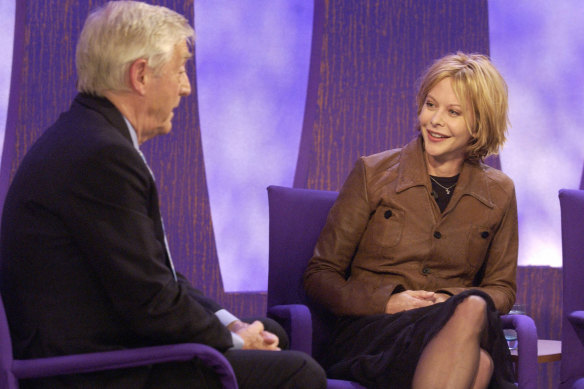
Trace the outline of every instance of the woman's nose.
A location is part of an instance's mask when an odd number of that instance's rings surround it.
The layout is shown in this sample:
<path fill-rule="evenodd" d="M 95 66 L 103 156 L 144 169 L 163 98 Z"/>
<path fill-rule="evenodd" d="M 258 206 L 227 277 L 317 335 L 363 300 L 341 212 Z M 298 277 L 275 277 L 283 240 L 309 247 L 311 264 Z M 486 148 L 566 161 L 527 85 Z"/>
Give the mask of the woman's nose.
<path fill-rule="evenodd" d="M 443 126 L 444 122 L 442 118 L 442 116 L 441 112 L 437 111 L 438 112 L 435 112 L 431 119 L 431 124 L 434 126 Z"/>

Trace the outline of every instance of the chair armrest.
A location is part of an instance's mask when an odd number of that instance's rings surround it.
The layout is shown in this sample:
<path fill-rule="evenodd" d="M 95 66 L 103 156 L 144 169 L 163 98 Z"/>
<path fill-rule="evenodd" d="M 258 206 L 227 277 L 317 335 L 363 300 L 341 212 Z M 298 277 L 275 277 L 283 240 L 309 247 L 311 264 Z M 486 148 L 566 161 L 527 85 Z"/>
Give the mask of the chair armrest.
<path fill-rule="evenodd" d="M 517 332 L 518 352 L 517 368 L 518 376 L 518 383 L 520 388 L 537 388 L 537 375 L 538 377 L 537 358 L 538 353 L 537 344 L 537 330 L 534 322 L 532 318 L 526 315 L 503 315 L 501 318 L 503 328 L 513 329 Z"/>
<path fill-rule="evenodd" d="M 575 331 L 583 346 L 584 344 L 584 311 L 574 311 L 568 314 L 568 319 Z"/>
<path fill-rule="evenodd" d="M 302 351 L 310 355 L 312 351 L 312 320 L 310 311 L 307 306 L 300 304 L 292 304 L 288 305 L 277 305 L 268 308 L 267 315 L 281 324 L 289 335 L 290 341 L 290 349 L 295 350 Z"/>
<path fill-rule="evenodd" d="M 572 325 L 576 330 L 584 329 L 584 311 L 573 311 L 568 315 L 568 319 Z"/>
<path fill-rule="evenodd" d="M 20 379 L 45 377 L 110 370 L 177 361 L 187 361 L 197 358 L 217 374 L 224 387 L 236 389 L 238 387 L 232 367 L 222 353 L 211 347 L 202 344 L 186 343 L 182 344 L 166 345 L 92 353 L 23 360 L 14 360 L 12 369 L 15 376 Z"/>

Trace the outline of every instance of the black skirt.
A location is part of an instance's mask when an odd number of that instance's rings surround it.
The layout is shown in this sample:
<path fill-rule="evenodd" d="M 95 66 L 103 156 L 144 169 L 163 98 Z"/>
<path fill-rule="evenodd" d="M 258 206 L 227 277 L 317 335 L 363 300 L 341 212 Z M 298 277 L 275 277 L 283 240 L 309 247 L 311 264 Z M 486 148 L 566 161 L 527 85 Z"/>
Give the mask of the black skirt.
<path fill-rule="evenodd" d="M 340 318 L 332 335 L 332 339 L 327 356 L 322 362 L 329 378 L 344 379 L 358 382 L 368 388 L 410 388 L 418 361 L 423 350 L 430 341 L 442 328 L 453 314 L 457 305 L 470 295 L 482 296 L 487 302 L 487 343 L 480 346 L 491 355 L 494 362 L 494 371 L 489 388 L 516 388 L 510 353 L 502 329 L 498 313 L 490 297 L 484 292 L 477 290 L 468 290 L 449 299 L 443 303 L 393 314 L 383 314 L 359 317 L 346 317 Z"/>

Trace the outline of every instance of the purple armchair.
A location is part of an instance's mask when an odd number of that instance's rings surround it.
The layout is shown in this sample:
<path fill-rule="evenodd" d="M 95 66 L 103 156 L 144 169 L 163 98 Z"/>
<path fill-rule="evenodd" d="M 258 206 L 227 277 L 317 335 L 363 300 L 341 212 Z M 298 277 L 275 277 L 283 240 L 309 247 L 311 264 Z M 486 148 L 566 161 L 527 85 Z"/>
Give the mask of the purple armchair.
<path fill-rule="evenodd" d="M 309 260 L 312 256 L 314 247 L 326 220 L 329 211 L 337 196 L 337 192 L 269 186 L 268 190 L 269 210 L 269 266 L 267 306 L 269 316 L 279 321 L 289 333 L 291 349 L 304 351 L 312 355 L 318 360 L 327 351 L 326 346 L 334 319 L 331 314 L 310 304 L 302 286 L 302 275 Z M 534 322 L 530 317 L 522 315 L 506 315 L 502 317 L 503 327 L 516 329 L 518 335 L 519 352 L 517 365 L 519 389 L 537 388 L 537 336 Z M 329 388 L 361 388 L 358 384 L 349 381 L 329 380 Z"/>
<path fill-rule="evenodd" d="M 563 280 L 563 306 L 561 339 L 562 343 L 562 355 L 560 375 L 560 389 L 567 389 L 584 388 L 584 244 L 584 190 L 572 190 L 562 189 L 559 193 L 561 212 L 561 223 L 563 268 L 562 272 Z"/>
<path fill-rule="evenodd" d="M 124 350 L 92 353 L 24 360 L 18 360 L 13 358 L 12 346 L 8 324 L 3 303 L 0 297 L 0 389 L 15 389 L 19 387 L 19 379 L 52 377 L 53 376 L 84 373 L 124 368 L 177 361 L 186 361 L 198 358 L 206 365 L 214 370 L 222 383 L 224 388 L 237 389 L 238 385 L 233 371 L 228 361 L 220 352 L 206 345 L 190 343 L 158 346 Z"/>

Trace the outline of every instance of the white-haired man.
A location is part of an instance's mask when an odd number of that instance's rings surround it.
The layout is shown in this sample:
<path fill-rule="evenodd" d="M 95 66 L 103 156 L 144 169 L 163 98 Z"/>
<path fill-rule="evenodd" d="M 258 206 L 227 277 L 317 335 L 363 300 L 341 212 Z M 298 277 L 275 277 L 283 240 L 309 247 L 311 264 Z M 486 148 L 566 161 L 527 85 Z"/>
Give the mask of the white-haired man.
<path fill-rule="evenodd" d="M 11 327 L 15 355 L 19 358 L 45 357 L 171 343 L 200 342 L 225 352 L 242 388 L 319 388 L 327 385 L 322 368 L 308 355 L 292 351 L 277 352 L 279 339 L 273 332 L 282 330 L 266 319 L 266 330 L 262 321 L 244 323 L 193 287 L 174 269 L 164 234 L 155 182 L 138 146 L 155 136 L 170 133 L 174 109 L 192 92 L 185 65 L 190 58 L 194 32 L 186 18 L 166 8 L 133 1 L 109 2 L 89 15 L 79 37 L 76 56 L 79 92 L 71 106 L 39 139 L 24 158 L 7 195 L 2 222 L 2 290 Z M 32 387 L 154 387 L 217 387 L 219 383 L 214 375 L 195 361 L 63 377 L 26 383 Z"/>

